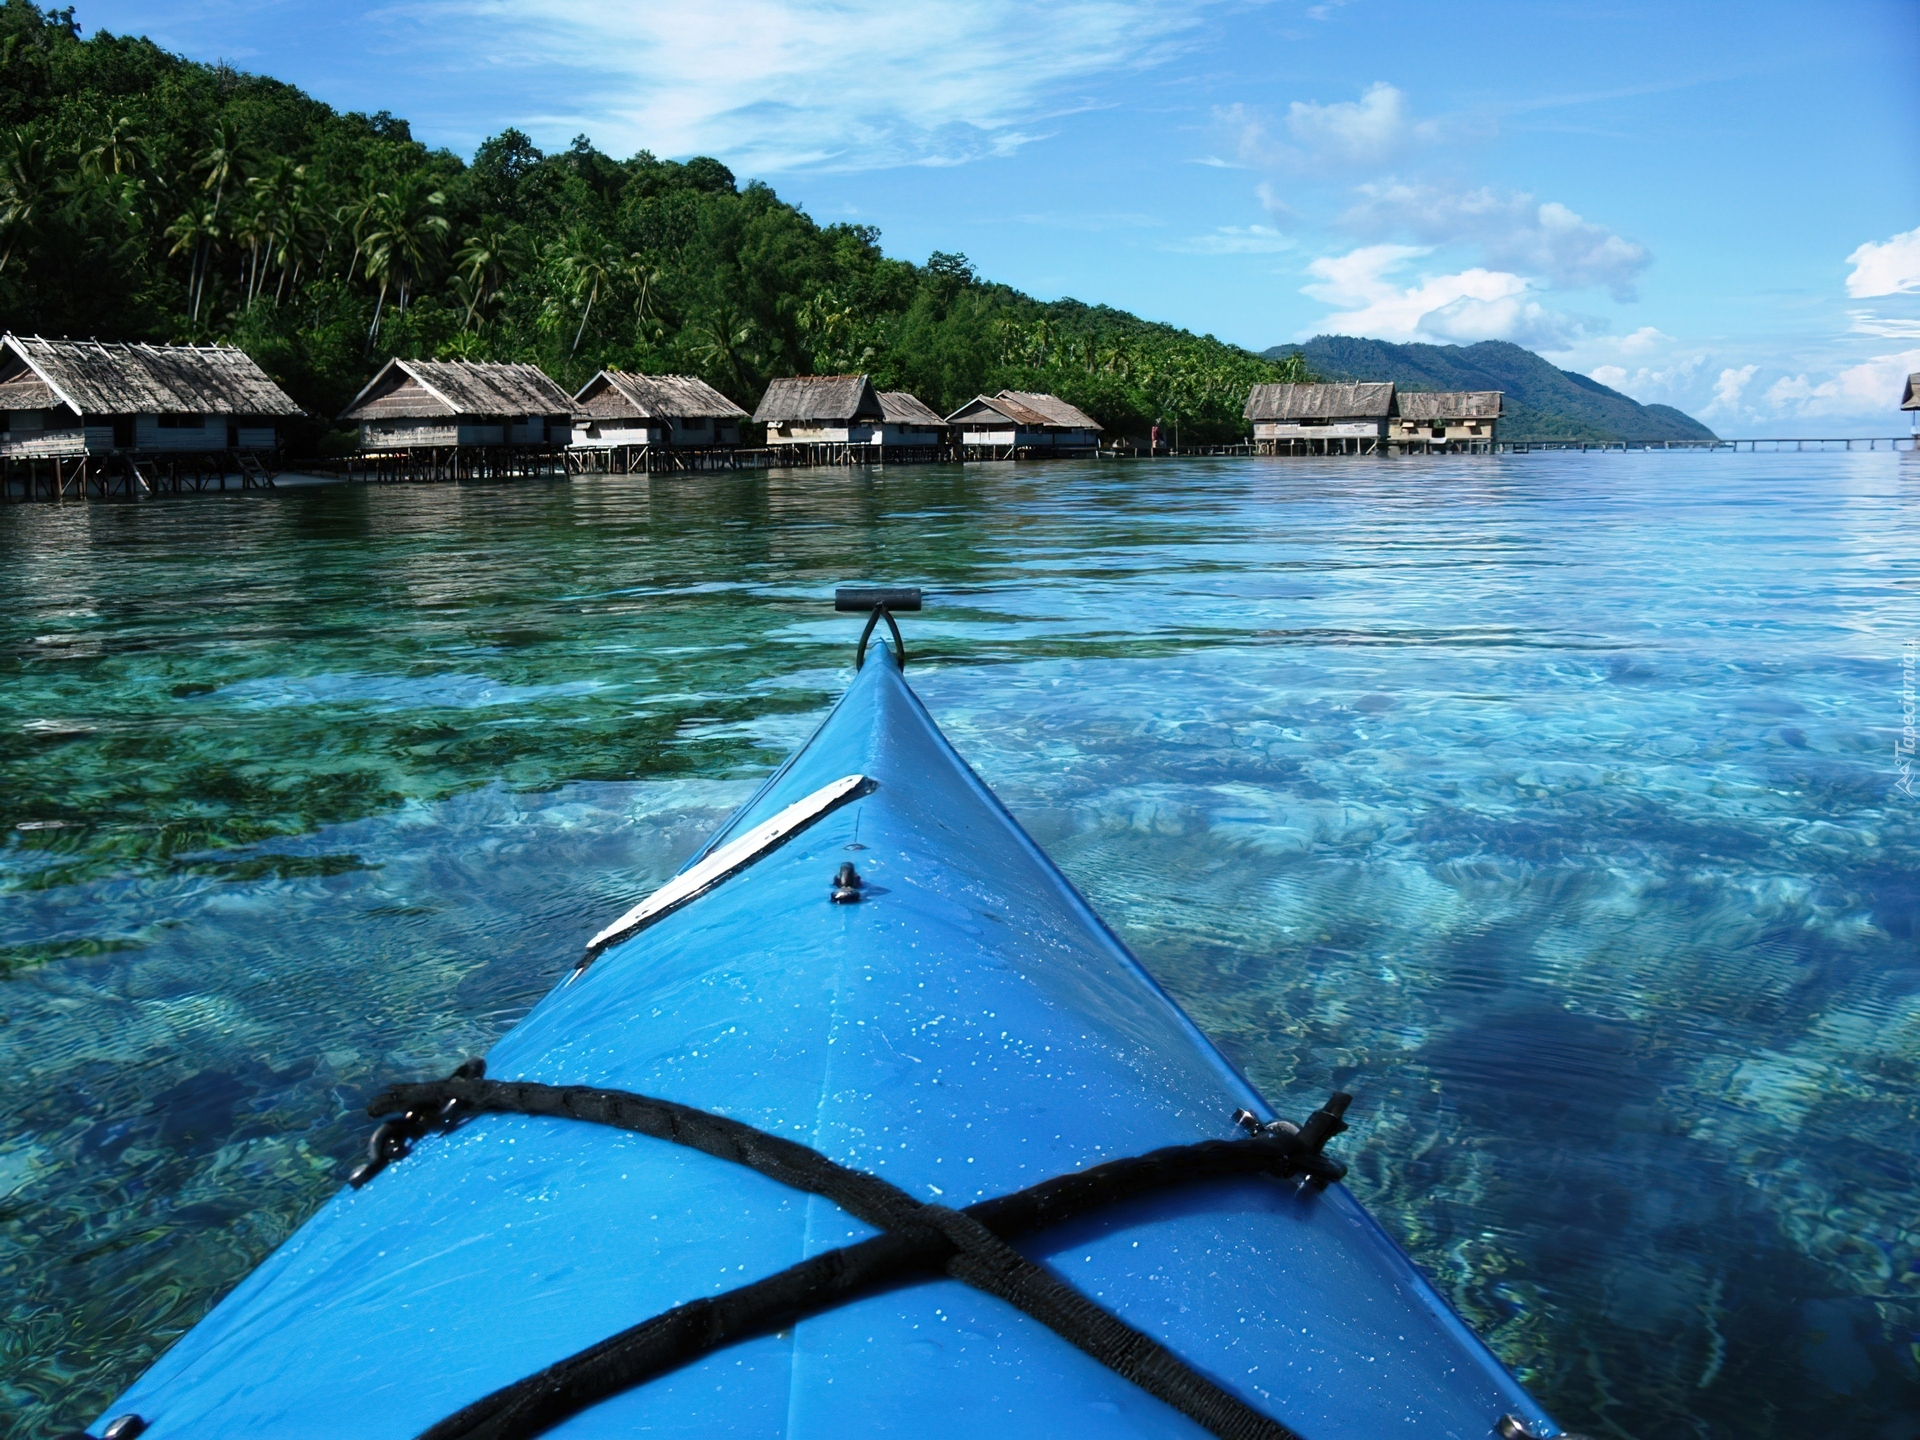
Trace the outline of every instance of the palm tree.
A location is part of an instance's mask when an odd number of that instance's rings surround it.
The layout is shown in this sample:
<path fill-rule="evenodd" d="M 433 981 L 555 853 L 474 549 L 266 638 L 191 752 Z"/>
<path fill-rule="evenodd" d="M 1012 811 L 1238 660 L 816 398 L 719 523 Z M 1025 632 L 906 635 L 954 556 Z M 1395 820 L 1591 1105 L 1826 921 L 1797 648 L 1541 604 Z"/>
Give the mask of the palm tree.
<path fill-rule="evenodd" d="M 647 252 L 637 250 L 629 255 L 620 267 L 620 278 L 635 289 L 634 314 L 636 333 L 643 341 L 655 342 L 663 336 L 665 327 L 657 323 L 650 328 L 647 323 L 653 299 L 653 287 L 666 277 L 666 268 Z"/>
<path fill-rule="evenodd" d="M 213 192 L 211 201 L 204 205 L 192 205 L 167 233 L 176 237 L 191 230 L 197 239 L 190 266 L 191 321 L 196 324 L 215 245 L 223 230 L 225 195 L 230 184 L 240 177 L 244 158 L 243 145 L 236 122 L 223 118 L 217 123 L 212 143 L 198 155 L 193 169 L 202 176 L 201 190 Z M 182 253 L 183 243 L 177 243 L 171 253 Z"/>
<path fill-rule="evenodd" d="M 263 283 L 266 265 L 277 264 L 281 269 L 281 288 L 299 250 L 306 219 L 304 195 L 306 169 L 285 157 L 276 157 L 263 173 L 248 180 L 250 224 L 244 228 L 250 245 L 250 271 L 247 303 L 250 308 Z"/>
<path fill-rule="evenodd" d="M 52 203 L 55 189 L 55 179 L 44 141 L 32 127 L 13 128 L 0 143 L 0 233 L 6 237 L 4 250 L 0 250 L 0 273 L 4 269 L 19 242 L 37 231 Z"/>
<path fill-rule="evenodd" d="M 513 268 L 524 258 L 524 247 L 516 232 L 489 228 L 468 237 L 455 256 L 456 271 L 464 282 L 467 306 L 462 329 L 470 329 L 476 312 L 486 306 L 512 277 Z"/>
<path fill-rule="evenodd" d="M 195 201 L 165 232 L 175 242 L 170 253 L 176 255 L 186 253 L 191 256 L 189 282 L 190 322 L 197 325 L 206 272 L 205 259 L 221 232 L 221 217 L 216 207 L 209 202 Z"/>
<path fill-rule="evenodd" d="M 257 193 L 247 193 L 233 205 L 228 227 L 232 237 L 245 252 L 244 303 L 250 310 L 261 271 L 261 253 L 271 247 L 271 222 L 267 206 Z"/>
<path fill-rule="evenodd" d="M 81 155 L 82 164 L 99 174 L 116 176 L 131 175 L 143 169 L 150 169 L 152 163 L 147 140 L 137 120 L 127 112 L 110 113 L 100 139 Z"/>
<path fill-rule="evenodd" d="M 216 211 L 220 209 L 228 186 L 242 175 L 244 151 L 237 124 L 230 119 L 223 118 L 217 124 L 213 142 L 198 155 L 195 167 L 202 175 L 202 189 L 214 191 L 213 205 Z"/>
<path fill-rule="evenodd" d="M 360 256 L 365 244 L 365 238 L 381 201 L 381 193 L 376 182 L 369 178 L 360 197 L 338 207 L 333 216 L 339 227 L 351 234 L 354 241 L 354 250 L 345 271 L 350 279 L 359 267 Z"/>
<path fill-rule="evenodd" d="M 690 326 L 693 353 L 705 370 L 722 380 L 723 384 L 743 390 L 753 389 L 751 378 L 752 358 L 748 348 L 754 339 L 757 328 L 751 318 L 742 314 L 729 302 L 723 301 L 716 310 Z"/>
<path fill-rule="evenodd" d="M 873 358 L 873 347 L 869 344 L 860 349 L 859 316 L 853 303 L 828 290 L 820 290 L 801 304 L 795 316 L 806 348 L 816 373 L 839 373 L 857 370 Z"/>
<path fill-rule="evenodd" d="M 369 348 L 376 342 L 389 288 L 397 290 L 399 311 L 404 314 L 411 293 L 427 272 L 450 225 L 442 212 L 446 196 L 424 176 L 416 175 L 404 177 L 389 190 L 381 193 L 372 211 L 363 246 L 366 278 L 380 280 L 380 292 L 368 340 Z"/>
<path fill-rule="evenodd" d="M 311 188 L 306 165 L 292 167 L 288 186 L 275 192 L 274 248 L 269 260 L 280 272 L 273 301 L 277 308 L 289 286 L 297 286 L 300 270 L 313 251 L 319 213 L 311 198 Z"/>
<path fill-rule="evenodd" d="M 585 226 L 576 228 L 554 247 L 558 267 L 567 280 L 576 298 L 584 296 L 586 303 L 569 353 L 576 355 L 594 304 L 622 262 L 614 247 Z"/>

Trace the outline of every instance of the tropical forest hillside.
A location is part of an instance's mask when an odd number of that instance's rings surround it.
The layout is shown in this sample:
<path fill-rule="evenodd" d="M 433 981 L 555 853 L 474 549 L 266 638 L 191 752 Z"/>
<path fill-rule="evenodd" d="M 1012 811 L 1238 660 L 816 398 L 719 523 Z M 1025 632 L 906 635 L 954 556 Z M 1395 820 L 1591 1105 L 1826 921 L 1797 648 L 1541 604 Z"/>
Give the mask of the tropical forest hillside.
<path fill-rule="evenodd" d="M 241 345 L 318 417 L 336 415 L 385 356 L 527 360 L 573 389 L 603 365 L 698 374 L 751 409 L 773 376 L 866 370 L 880 387 L 912 390 L 944 414 L 977 393 L 1007 387 L 1054 391 L 1091 411 L 1112 431 L 1137 434 L 1159 417 L 1195 440 L 1237 437 L 1249 386 L 1303 374 L 1298 360 L 1268 360 L 1212 339 L 1071 300 L 1043 303 L 977 276 L 963 255 L 936 253 L 922 266 L 885 256 L 871 227 L 820 224 L 758 182 L 743 185 L 715 159 L 610 158 L 583 137 L 551 155 L 511 128 L 483 143 L 471 162 L 414 141 L 402 118 L 337 112 L 286 83 L 175 57 L 142 38 L 78 34 L 73 14 L 8 0 L 0 8 L 0 327 L 23 332 L 162 342 L 225 340 Z"/>
<path fill-rule="evenodd" d="M 1323 378 L 1370 381 L 1392 380 L 1401 390 L 1501 390 L 1504 394 L 1500 435 L 1508 439 L 1568 439 L 1602 441 L 1712 440 L 1713 431 L 1672 406 L 1642 404 L 1586 376 L 1559 369 L 1535 353 L 1508 342 L 1488 341 L 1466 346 L 1389 343 L 1360 337 L 1318 336 L 1302 346 L 1278 347 L 1265 353 L 1275 359 L 1303 354 L 1307 364 Z"/>

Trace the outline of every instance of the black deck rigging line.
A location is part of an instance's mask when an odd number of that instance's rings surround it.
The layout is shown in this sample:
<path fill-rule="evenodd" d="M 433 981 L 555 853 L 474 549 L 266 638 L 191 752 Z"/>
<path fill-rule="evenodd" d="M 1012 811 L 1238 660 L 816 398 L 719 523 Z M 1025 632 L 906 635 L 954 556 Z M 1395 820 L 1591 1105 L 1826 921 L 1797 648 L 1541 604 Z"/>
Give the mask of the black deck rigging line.
<path fill-rule="evenodd" d="M 479 1113 L 510 1113 L 591 1121 L 667 1140 L 747 1167 L 793 1188 L 820 1195 L 885 1233 L 817 1256 L 723 1295 L 682 1304 L 482 1398 L 422 1433 L 418 1440 L 526 1440 L 615 1395 L 739 1340 L 785 1327 L 890 1283 L 941 1271 L 1009 1303 L 1224 1440 L 1300 1440 L 1287 1426 L 1253 1409 L 1008 1245 L 1007 1237 L 1064 1221 L 1088 1210 L 1175 1185 L 1254 1174 L 1301 1175 L 1322 1183 L 1342 1177 L 1345 1167 L 1319 1153 L 1318 1142 L 1346 1127 L 1339 1118 L 1349 1097 L 1338 1095 L 1298 1133 L 1260 1126 L 1247 1138 L 1172 1147 L 1078 1171 L 960 1210 L 922 1203 L 884 1179 L 839 1165 L 811 1148 L 692 1107 L 619 1090 L 485 1080 L 483 1062 L 469 1061 L 445 1081 L 392 1086 L 368 1105 L 369 1115 L 400 1115 L 383 1125 L 356 1185 L 405 1152 L 419 1135 Z"/>

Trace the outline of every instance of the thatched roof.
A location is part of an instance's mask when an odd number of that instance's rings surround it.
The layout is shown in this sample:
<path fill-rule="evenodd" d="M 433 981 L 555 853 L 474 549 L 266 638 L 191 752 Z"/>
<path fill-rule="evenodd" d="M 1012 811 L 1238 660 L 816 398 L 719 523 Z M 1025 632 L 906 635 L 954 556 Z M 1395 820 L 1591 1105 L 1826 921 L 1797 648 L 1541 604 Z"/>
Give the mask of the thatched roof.
<path fill-rule="evenodd" d="M 294 417 L 305 413 L 242 350 L 228 345 L 166 346 L 61 340 L 9 335 L 0 340 L 0 382 L 9 385 L 39 381 L 50 398 L 21 408 L 50 408 L 55 403 L 67 405 L 78 415 L 187 414 L 256 417 Z"/>
<path fill-rule="evenodd" d="M 1062 429 L 1086 429 L 1098 432 L 1104 428 L 1079 409 L 1051 394 L 1004 390 L 993 396 L 978 396 L 948 417 L 948 423 L 994 423 L 996 418 L 1014 423 L 1019 428 L 1029 430 Z"/>
<path fill-rule="evenodd" d="M 607 368 L 599 372 L 575 397 L 577 407 L 596 416 L 674 420 L 697 418 L 747 418 L 747 412 L 698 377 L 678 375 L 644 375 Z"/>
<path fill-rule="evenodd" d="M 1908 374 L 1900 406 L 1904 410 L 1920 410 L 1920 373 Z"/>
<path fill-rule="evenodd" d="M 388 419 L 442 419 L 452 417 L 495 419 L 543 415 L 571 415 L 574 411 L 573 399 L 537 367 L 525 363 L 405 360 L 391 359 L 337 418 L 343 422 Z"/>
<path fill-rule="evenodd" d="M 752 417 L 753 421 L 771 424 L 846 421 L 862 418 L 881 419 L 884 413 L 879 397 L 865 375 L 790 377 L 773 380 Z"/>
<path fill-rule="evenodd" d="M 1474 392 L 1401 392 L 1397 394 L 1397 412 L 1401 418 L 1423 423 L 1499 419 L 1503 392 L 1494 391 Z"/>
<path fill-rule="evenodd" d="M 941 427 L 945 424 L 944 419 L 909 392 L 878 392 L 885 421 L 895 424 Z"/>
<path fill-rule="evenodd" d="M 23 370 L 20 378 L 0 383 L 0 410 L 32 410 L 53 408 L 61 403 L 53 390 L 30 371 Z"/>
<path fill-rule="evenodd" d="M 1027 392 L 1003 390 L 997 398 L 1002 401 L 1024 406 L 1040 415 L 1048 425 L 1057 427 L 1099 430 L 1103 428 L 1093 418 L 1069 403 L 1049 393 Z"/>
<path fill-rule="evenodd" d="M 1327 419 L 1383 418 L 1391 414 L 1396 389 L 1390 381 L 1342 384 L 1263 384 L 1253 386 L 1243 411 L 1245 419 L 1256 421 Z"/>

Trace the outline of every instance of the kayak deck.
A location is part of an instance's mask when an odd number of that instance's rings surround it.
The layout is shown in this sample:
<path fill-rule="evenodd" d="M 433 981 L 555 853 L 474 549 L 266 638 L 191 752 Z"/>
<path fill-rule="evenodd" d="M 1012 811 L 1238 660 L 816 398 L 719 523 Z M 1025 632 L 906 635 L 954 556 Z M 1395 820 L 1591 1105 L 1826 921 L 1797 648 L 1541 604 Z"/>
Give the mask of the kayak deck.
<path fill-rule="evenodd" d="M 820 730 L 712 840 L 707 856 L 837 780 L 863 775 L 872 787 L 606 951 L 544 1000 L 487 1055 L 488 1077 L 634 1090 L 732 1117 L 955 1208 L 1110 1159 L 1235 1134 L 1234 1110 L 1273 1113 L 1129 954 L 941 737 L 887 652 L 876 650 Z M 226 1434 L 412 1436 L 474 1400 L 683 1301 L 716 1294 L 875 1232 L 833 1205 L 701 1153 L 599 1126 L 516 1115 L 483 1115 L 422 1143 L 360 1190 L 342 1190 L 106 1412 L 141 1414 L 155 1437 Z M 1118 1205 L 1018 1243 L 1020 1248 L 1229 1391 L 1312 1440 L 1393 1435 L 1479 1439 L 1510 1413 L 1552 1434 L 1551 1423 L 1346 1190 L 1261 1179 L 1197 1185 Z M 1206 1432 L 1013 1309 L 948 1278 L 897 1287 L 713 1354 L 580 1414 L 551 1435 L 835 1437 L 850 1430 L 937 1437 L 1063 1434 L 1193 1437 Z M 851 859 L 866 882 L 860 904 L 830 902 L 834 872 Z"/>

